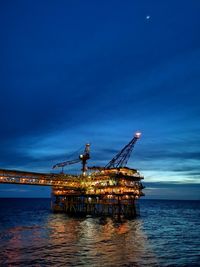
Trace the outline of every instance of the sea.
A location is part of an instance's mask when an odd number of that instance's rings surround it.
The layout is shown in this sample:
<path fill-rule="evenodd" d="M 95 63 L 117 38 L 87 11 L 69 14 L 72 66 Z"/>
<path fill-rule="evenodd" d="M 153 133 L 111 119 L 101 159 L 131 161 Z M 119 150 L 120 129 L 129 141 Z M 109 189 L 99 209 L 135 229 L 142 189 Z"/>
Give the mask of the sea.
<path fill-rule="evenodd" d="M 0 267 L 23 266 L 21 267 L 34 266 L 38 267 L 45 266 L 114 266 L 182 266 L 193 267 L 200 266 L 200 201 L 149 200 L 140 200 L 140 216 L 135 219 L 118 221 L 110 218 L 95 218 L 91 217 L 77 218 L 70 217 L 65 214 L 53 213 L 50 208 L 50 199 L 16 199 L 0 198 Z"/>

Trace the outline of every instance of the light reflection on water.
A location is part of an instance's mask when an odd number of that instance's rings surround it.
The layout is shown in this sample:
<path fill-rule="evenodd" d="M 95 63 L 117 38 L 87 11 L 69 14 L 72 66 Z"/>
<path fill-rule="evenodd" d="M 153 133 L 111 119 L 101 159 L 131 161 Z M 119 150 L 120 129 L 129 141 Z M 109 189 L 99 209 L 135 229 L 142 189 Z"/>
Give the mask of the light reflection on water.
<path fill-rule="evenodd" d="M 4 255 L 3 264 L 13 266 L 26 266 L 30 265 L 37 266 L 110 266 L 123 266 L 125 263 L 134 264 L 134 266 L 148 265 L 150 263 L 156 263 L 156 259 L 148 246 L 148 240 L 141 228 L 142 221 L 138 220 L 119 223 L 113 222 L 110 218 L 103 222 L 98 218 L 73 219 L 61 214 L 50 214 L 44 225 L 28 227 L 16 227 L 7 229 L 6 236 L 1 237 L 1 251 Z"/>
<path fill-rule="evenodd" d="M 18 202 L 0 203 L 0 266 L 96 266 L 198 266 L 199 241 L 197 228 L 199 215 L 199 209 L 196 204 L 193 209 L 189 206 L 185 208 L 167 203 L 146 202 L 142 209 L 144 214 L 137 219 L 120 222 L 116 222 L 109 218 L 103 220 L 99 218 L 70 218 L 64 214 L 54 214 L 50 212 L 48 199 L 44 204 L 43 200 L 31 201 L 26 203 Z M 188 224 L 190 228 L 190 236 L 187 232 Z M 192 234 L 193 238 L 189 239 Z M 186 239 L 187 243 L 183 244 Z"/>
<path fill-rule="evenodd" d="M 54 263 L 56 257 L 62 257 L 61 263 L 66 263 L 70 266 L 123 266 L 125 263 L 134 264 L 134 266 L 141 266 L 141 262 L 143 264 L 156 263 L 156 260 L 154 256 L 150 251 L 147 245 L 147 238 L 141 228 L 141 221 L 137 220 L 133 221 L 128 221 L 121 223 L 113 222 L 110 218 L 103 222 L 98 218 L 74 219 L 64 217 L 60 215 L 55 215 L 50 217 L 45 227 L 49 232 L 48 244 L 50 249 L 52 248 L 54 252 L 52 259 Z"/>

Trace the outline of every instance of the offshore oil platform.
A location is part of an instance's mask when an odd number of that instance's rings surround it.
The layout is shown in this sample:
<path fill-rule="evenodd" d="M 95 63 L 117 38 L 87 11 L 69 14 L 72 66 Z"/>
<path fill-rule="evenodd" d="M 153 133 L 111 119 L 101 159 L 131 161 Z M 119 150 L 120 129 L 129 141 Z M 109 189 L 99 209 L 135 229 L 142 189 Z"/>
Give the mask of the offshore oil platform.
<path fill-rule="evenodd" d="M 87 162 L 90 158 L 90 144 L 86 144 L 84 152 L 76 159 L 59 163 L 53 166 L 53 169 L 62 168 L 61 174 L 50 174 L 26 172 L 0 169 L 0 183 L 19 184 L 35 185 L 52 186 L 51 207 L 54 212 L 64 212 L 70 215 L 79 215 L 106 216 L 132 218 L 136 216 L 139 212 L 137 208 L 136 201 L 145 194 L 141 191 L 144 187 L 141 182 L 144 177 L 140 174 L 138 170 L 126 167 L 129 158 L 135 144 L 142 134 L 137 132 L 129 143 L 104 167 L 95 166 L 91 167 L 87 166 Z M 80 162 L 82 165 L 82 173 L 79 175 L 64 174 L 63 168 L 68 165 L 74 164 Z"/>

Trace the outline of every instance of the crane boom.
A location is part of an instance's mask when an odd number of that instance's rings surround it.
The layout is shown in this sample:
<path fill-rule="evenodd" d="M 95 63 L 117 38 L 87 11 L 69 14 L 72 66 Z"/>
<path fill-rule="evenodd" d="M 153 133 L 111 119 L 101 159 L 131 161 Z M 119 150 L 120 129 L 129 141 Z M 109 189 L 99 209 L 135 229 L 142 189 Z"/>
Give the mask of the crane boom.
<path fill-rule="evenodd" d="M 66 161 L 59 163 L 55 164 L 52 168 L 54 169 L 56 168 L 60 168 L 60 167 L 62 168 L 62 172 L 63 172 L 63 168 L 68 165 L 74 164 L 80 162 L 82 162 L 82 171 L 84 175 L 85 175 L 85 174 L 87 170 L 87 161 L 90 157 L 90 144 L 86 144 L 85 147 L 84 153 L 80 155 L 79 154 L 79 158 L 72 160 Z"/>
<path fill-rule="evenodd" d="M 142 133 L 136 132 L 132 140 L 114 157 L 105 167 L 106 169 L 111 168 L 116 168 L 125 167 L 129 159 L 134 146 L 138 139 L 140 138 L 141 134 Z"/>
<path fill-rule="evenodd" d="M 74 164 L 79 162 L 82 160 L 79 158 L 77 159 L 72 160 L 59 163 L 55 164 L 52 168 L 54 169 L 57 168 L 62 167 L 62 168 L 68 165 Z"/>

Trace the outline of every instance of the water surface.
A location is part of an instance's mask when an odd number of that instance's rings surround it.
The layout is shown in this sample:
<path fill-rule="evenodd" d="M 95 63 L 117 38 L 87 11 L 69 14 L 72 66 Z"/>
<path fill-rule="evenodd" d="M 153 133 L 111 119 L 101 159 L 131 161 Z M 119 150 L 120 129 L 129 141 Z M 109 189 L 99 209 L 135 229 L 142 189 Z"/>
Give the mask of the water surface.
<path fill-rule="evenodd" d="M 50 211 L 50 199 L 0 199 L 0 266 L 109 266 L 200 266 L 200 231 L 199 227 L 200 215 L 200 202 L 196 201 L 172 201 L 144 200 L 140 201 L 140 210 L 141 216 L 136 219 L 119 222 L 114 221 L 110 219 L 103 220 L 98 218 L 71 218 L 64 214 L 55 214 Z"/>

